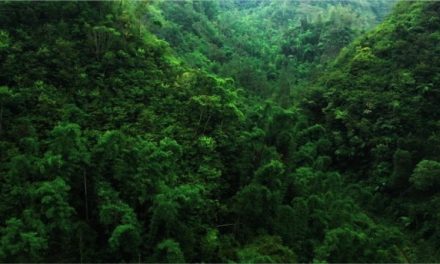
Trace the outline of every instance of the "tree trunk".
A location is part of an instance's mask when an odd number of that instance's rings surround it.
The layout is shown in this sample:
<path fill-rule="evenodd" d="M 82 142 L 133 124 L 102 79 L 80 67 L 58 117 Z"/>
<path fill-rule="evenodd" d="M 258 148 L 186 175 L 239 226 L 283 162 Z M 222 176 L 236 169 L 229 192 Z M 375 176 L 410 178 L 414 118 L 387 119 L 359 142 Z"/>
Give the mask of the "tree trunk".
<path fill-rule="evenodd" d="M 85 206 L 85 213 L 87 223 L 89 221 L 88 208 L 88 200 L 87 185 L 86 172 L 87 171 L 83 170 L 83 174 L 84 190 Z"/>
<path fill-rule="evenodd" d="M 1 104 L 0 109 L 0 136 L 2 133 L 2 126 L 3 112 L 3 104 Z"/>

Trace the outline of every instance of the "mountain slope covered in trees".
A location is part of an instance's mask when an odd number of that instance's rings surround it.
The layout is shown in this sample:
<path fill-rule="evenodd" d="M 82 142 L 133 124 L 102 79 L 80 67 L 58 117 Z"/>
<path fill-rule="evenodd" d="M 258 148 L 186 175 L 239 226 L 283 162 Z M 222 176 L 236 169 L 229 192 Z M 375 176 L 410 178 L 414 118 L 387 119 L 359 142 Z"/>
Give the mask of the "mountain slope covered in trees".
<path fill-rule="evenodd" d="M 1 2 L 0 25 L 0 262 L 325 262 L 436 262 L 440 260 L 438 219 L 440 166 L 438 108 L 439 70 L 440 6 L 438 2 L 399 2 L 385 21 L 366 33 L 362 33 L 383 19 L 391 4 L 385 1 L 331 2 L 283 1 L 284 8 L 273 1 L 79 2 Z M 255 41 L 258 34 L 275 38 Z M 335 36 L 347 36 L 343 41 L 335 43 Z"/>
<path fill-rule="evenodd" d="M 372 27 L 382 20 L 394 3 L 388 0 L 364 1 L 360 0 L 352 1 L 289 1 L 188 1 L 172 2 L 166 1 L 154 1 L 146 15 L 149 19 L 151 29 L 160 37 L 168 41 L 182 58 L 191 66 L 205 69 L 227 77 L 233 77 L 237 84 L 251 93 L 268 98 L 273 97 L 285 105 L 291 103 L 291 98 L 284 99 L 289 92 L 310 81 L 325 68 L 325 64 L 335 58 L 341 48 L 349 44 L 353 39 Z"/>
<path fill-rule="evenodd" d="M 356 41 L 341 54 L 328 74 L 321 79 L 320 88 L 311 91 L 311 95 L 303 105 L 311 111 L 309 116 L 322 123 L 339 137 L 339 147 L 336 152 L 338 170 L 343 171 L 355 181 L 362 181 L 371 187 L 375 187 L 377 191 L 370 205 L 379 215 L 385 212 L 395 221 L 403 223 L 407 230 L 414 231 L 419 242 L 429 241 L 436 248 L 440 247 L 437 226 L 438 190 L 439 146 L 439 111 L 436 106 L 439 99 L 438 88 L 440 84 L 440 49 L 438 44 L 440 40 L 440 5 L 436 2 L 401 2 L 396 8 L 393 15 L 375 29 Z M 315 109 L 323 109 L 319 114 Z"/>

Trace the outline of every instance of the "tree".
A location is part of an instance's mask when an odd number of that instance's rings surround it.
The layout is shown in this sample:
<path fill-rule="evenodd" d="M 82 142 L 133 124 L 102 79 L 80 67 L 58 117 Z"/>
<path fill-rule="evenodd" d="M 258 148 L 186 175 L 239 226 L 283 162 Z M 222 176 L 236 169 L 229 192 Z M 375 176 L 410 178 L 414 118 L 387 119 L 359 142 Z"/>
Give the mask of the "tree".
<path fill-rule="evenodd" d="M 99 222 L 105 227 L 109 250 L 112 254 L 113 258 L 120 259 L 126 261 L 132 261 L 139 260 L 140 256 L 140 247 L 142 239 L 141 234 L 141 227 L 134 210 L 121 200 L 111 186 L 104 182 L 98 183 L 98 196 L 100 200 L 99 209 Z"/>
<path fill-rule="evenodd" d="M 87 221 L 89 217 L 89 208 L 90 179 L 87 168 L 90 163 L 90 153 L 87 147 L 87 140 L 83 135 L 79 125 L 72 123 L 61 123 L 54 127 L 50 134 L 50 141 L 48 149 L 40 163 L 40 170 L 47 178 L 51 179 L 55 177 L 59 181 L 65 181 L 70 189 L 71 187 L 73 193 L 81 195 L 83 197 L 75 202 L 74 206 L 78 208 L 79 206 L 84 207 L 80 211 L 85 214 Z"/>
<path fill-rule="evenodd" d="M 436 161 L 428 160 L 424 160 L 419 162 L 413 172 L 409 180 L 414 186 L 418 190 L 423 191 L 427 191 L 432 190 L 436 188 L 440 185 L 440 163 Z"/>
<path fill-rule="evenodd" d="M 95 55 L 97 60 L 100 60 L 105 53 L 110 49 L 121 36 L 121 33 L 117 29 L 103 25 L 90 27 L 92 26 L 88 25 L 89 27 L 88 38 L 93 47 L 93 51 Z"/>
<path fill-rule="evenodd" d="M 240 226 L 240 234 L 249 235 L 253 233 L 253 230 L 257 230 L 261 229 L 265 230 L 269 230 L 273 219 L 274 213 L 280 201 L 278 195 L 274 195 L 268 187 L 255 183 L 251 183 L 243 188 L 235 195 L 232 209 L 237 217 L 237 221 Z"/>
<path fill-rule="evenodd" d="M 265 186 L 274 192 L 279 191 L 284 186 L 282 186 L 285 181 L 283 178 L 284 174 L 284 164 L 277 160 L 271 160 L 269 163 L 259 168 L 255 173 L 255 182 Z"/>
<path fill-rule="evenodd" d="M 36 230 L 32 228 L 32 224 L 26 223 L 17 218 L 11 218 L 6 221 L 6 226 L 0 228 L 1 239 L 0 240 L 0 260 L 3 262 L 11 261 L 20 262 L 25 262 L 43 259 L 44 253 L 48 248 L 48 240 L 44 231 L 44 229 Z M 39 220 L 34 219 L 35 222 Z"/>
<path fill-rule="evenodd" d="M 4 86 L 0 86 L 0 135 L 2 134 L 3 130 L 3 119 L 6 106 L 11 102 L 13 98 L 13 94 L 11 90 L 8 87 Z M 1 31 L 0 33 L 0 39 L 1 37 Z M 0 43 L 0 47 L 1 49 L 1 45 Z"/>
<path fill-rule="evenodd" d="M 257 238 L 251 243 L 247 245 L 243 248 L 238 250 L 237 254 L 239 262 L 250 263 L 293 263 L 297 261 L 295 253 L 291 251 L 288 247 L 284 246 L 280 237 L 274 236 L 262 236 Z"/>
<path fill-rule="evenodd" d="M 197 185 L 190 185 L 186 184 L 172 188 L 168 187 L 164 188 L 160 194 L 156 195 L 153 205 L 150 210 L 152 215 L 148 232 L 149 244 L 154 247 L 159 244 L 164 240 L 171 239 L 179 243 L 186 260 L 195 258 L 199 255 L 195 251 L 197 247 L 197 236 L 201 230 L 205 230 L 204 225 L 206 221 L 213 217 L 210 201 L 204 197 L 204 190 L 203 186 Z"/>
<path fill-rule="evenodd" d="M 161 242 L 161 243 L 157 245 L 154 255 L 154 261 L 162 263 L 184 263 L 185 261 L 184 256 L 180 248 L 180 244 L 171 239 L 166 239 Z"/>
<path fill-rule="evenodd" d="M 405 150 L 398 149 L 394 154 L 393 159 L 393 173 L 391 179 L 391 183 L 394 188 L 401 189 L 407 186 L 408 186 L 408 181 L 411 175 L 412 169 L 413 171 L 412 157 L 410 152 Z"/>
<path fill-rule="evenodd" d="M 61 234 L 68 232 L 72 228 L 71 217 L 75 211 L 68 203 L 68 192 L 70 188 L 62 178 L 58 177 L 56 179 L 40 183 L 38 187 L 33 192 L 33 198 L 41 205 L 40 212 L 47 225 L 48 232 L 51 232 Z"/>
<path fill-rule="evenodd" d="M 82 137 L 80 125 L 69 123 L 62 123 L 53 128 L 51 134 L 52 138 L 49 149 L 56 154 L 60 154 L 66 160 L 70 161 L 74 161 L 87 160 L 87 154 L 85 144 L 85 139 Z"/>

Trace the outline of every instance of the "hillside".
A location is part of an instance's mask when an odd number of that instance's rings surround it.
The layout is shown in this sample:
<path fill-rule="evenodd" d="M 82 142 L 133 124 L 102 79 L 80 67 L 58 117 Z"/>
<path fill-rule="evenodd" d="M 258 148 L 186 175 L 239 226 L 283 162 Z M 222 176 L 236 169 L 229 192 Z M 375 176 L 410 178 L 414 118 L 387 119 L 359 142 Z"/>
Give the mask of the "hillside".
<path fill-rule="evenodd" d="M 438 150 L 439 111 L 436 107 L 439 83 L 440 4 L 436 2 L 399 2 L 387 17 L 391 3 L 359 1 L 283 1 L 284 8 L 272 1 L 208 1 L 94 2 L 0 2 L 0 19 L 0 250 L 0 262 L 210 262 L 281 263 L 304 262 L 436 262 L 440 260 L 438 223 L 440 154 Z M 245 74 L 244 61 L 248 61 L 251 70 Z M 335 43 L 335 37 L 345 36 L 344 41 Z"/>
<path fill-rule="evenodd" d="M 416 237 L 422 244 L 426 240 L 438 248 L 440 244 L 439 235 L 436 225 L 438 218 L 436 211 L 439 199 L 438 192 L 439 147 L 439 111 L 437 105 L 439 99 L 440 75 L 440 50 L 438 45 L 440 38 L 440 4 L 435 2 L 401 2 L 396 8 L 393 15 L 375 29 L 350 45 L 338 58 L 330 72 L 321 78 L 319 87 L 302 103 L 316 121 L 323 124 L 330 129 L 331 133 L 338 136 L 338 146 L 335 150 L 336 166 L 354 181 L 361 181 L 377 191 L 368 205 L 379 215 L 387 214 L 394 221 L 402 223 L 406 229 L 416 233 Z M 438 255 L 433 259 L 423 261 L 437 261 Z M 319 114 L 315 109 L 323 109 Z"/>
<path fill-rule="evenodd" d="M 341 48 L 347 45 L 359 35 L 377 25 L 389 11 L 395 1 L 384 0 L 366 1 L 361 0 L 351 1 L 238 1 L 185 1 L 173 2 L 156 0 L 149 8 L 145 16 L 151 20 L 149 26 L 155 34 L 168 42 L 186 62 L 193 67 L 205 69 L 225 77 L 233 77 L 237 85 L 244 88 L 249 93 L 265 98 L 273 98 L 286 107 L 291 103 L 296 92 L 302 85 L 306 85 L 324 69 L 327 63 L 335 58 Z"/>

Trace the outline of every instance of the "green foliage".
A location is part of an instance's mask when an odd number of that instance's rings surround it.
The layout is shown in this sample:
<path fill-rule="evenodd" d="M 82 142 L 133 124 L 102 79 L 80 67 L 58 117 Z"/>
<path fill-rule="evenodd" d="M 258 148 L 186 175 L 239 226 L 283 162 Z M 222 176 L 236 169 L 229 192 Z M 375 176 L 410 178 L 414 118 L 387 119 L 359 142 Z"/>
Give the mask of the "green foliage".
<path fill-rule="evenodd" d="M 0 257 L 3 261 L 10 261 L 21 262 L 41 259 L 43 257 L 43 253 L 48 247 L 48 242 L 44 235 L 33 230 L 31 226 L 28 226 L 20 220 L 16 218 L 11 218 L 6 221 L 6 226 L 1 228 Z"/>
<path fill-rule="evenodd" d="M 9 35 L 8 33 L 4 31 L 0 31 L 0 50 L 2 50 L 8 48 L 10 44 L 10 40 Z"/>
<path fill-rule="evenodd" d="M 242 263 L 292 263 L 297 262 L 295 254 L 288 248 L 282 245 L 282 241 L 279 237 L 263 236 L 254 240 L 254 242 L 246 246 L 238 251 L 239 262 Z"/>
<path fill-rule="evenodd" d="M 437 20 L 439 7 L 437 3 L 407 2 L 402 1 L 396 5 L 394 12 L 380 25 L 354 42 L 342 51 L 327 74 L 323 75 L 317 85 L 324 87 L 319 105 L 308 105 L 310 114 L 317 107 L 324 110 L 324 114 L 315 114 L 315 119 L 325 124 L 337 137 L 338 146 L 336 152 L 339 156 L 334 164 L 357 180 L 365 181 L 364 185 L 376 189 L 375 200 L 371 205 L 377 216 L 385 215 L 398 222 L 409 231 L 414 232 L 416 239 L 427 239 L 437 245 L 435 222 L 436 217 L 432 210 L 437 204 L 436 181 L 438 153 L 432 150 L 436 142 L 438 111 L 432 102 L 438 99 L 430 85 L 438 86 L 438 45 L 432 36 L 437 34 L 440 25 Z M 438 258 L 437 254 L 426 258 L 409 254 L 404 249 L 400 249 L 404 259 L 412 258 L 429 260 Z M 432 231 L 436 235 L 428 235 Z M 353 239 L 358 235 L 352 234 Z"/>
<path fill-rule="evenodd" d="M 8 14 L 0 16 L 0 222 L 0 262 L 265 262 L 276 263 L 307 262 L 438 262 L 440 197 L 438 193 L 440 168 L 438 92 L 439 82 L 439 4 L 434 2 L 401 2 L 386 20 L 369 33 L 363 34 L 384 17 L 393 1 L 191 1 L 84 2 L 52 3 L 1 2 L 0 9 Z"/>
<path fill-rule="evenodd" d="M 434 188 L 438 187 L 440 183 L 440 163 L 436 161 L 426 160 L 422 160 L 424 161 L 419 162 L 413 172 L 409 180 L 415 187 L 417 189 L 421 191 L 425 191 Z"/>
<path fill-rule="evenodd" d="M 163 241 L 157 246 L 155 254 L 155 257 L 154 257 L 157 262 L 166 263 L 181 263 L 185 262 L 184 257 L 182 253 L 180 248 L 179 243 L 178 243 L 171 239 L 168 239 Z"/>
<path fill-rule="evenodd" d="M 316 257 L 315 261 L 320 262 L 324 260 L 327 262 L 334 262 L 347 261 L 354 262 L 363 261 L 386 262 L 402 262 L 406 260 L 400 257 L 399 246 L 394 243 L 398 243 L 398 236 L 393 229 L 388 229 L 382 230 L 382 227 L 375 228 L 368 232 L 364 232 L 348 227 L 343 226 L 329 231 L 326 235 L 323 244 L 316 249 Z M 373 232 L 373 237 L 370 232 Z"/>
<path fill-rule="evenodd" d="M 57 232 L 67 231 L 71 228 L 69 225 L 69 220 L 74 211 L 74 210 L 69 204 L 67 199 L 70 188 L 62 178 L 57 178 L 52 181 L 47 182 L 43 182 L 35 191 L 34 198 L 41 207 L 40 211 L 42 215 L 46 218 L 49 225 L 47 225 L 47 229 L 51 231 L 54 230 L 59 231 Z"/>
<path fill-rule="evenodd" d="M 160 37 L 168 41 L 187 64 L 193 67 L 209 70 L 227 77 L 233 77 L 237 84 L 253 94 L 267 98 L 275 98 L 287 108 L 291 92 L 301 82 L 312 78 L 325 64 L 336 56 L 341 49 L 362 32 L 370 28 L 382 19 L 394 1 L 353 1 L 345 2 L 333 1 L 329 3 L 322 2 L 290 1 L 275 2 L 271 1 L 221 1 L 192 1 L 181 3 L 174 3 L 163 1 L 156 1 L 149 10 L 148 14 L 151 18 L 150 28 Z"/>

